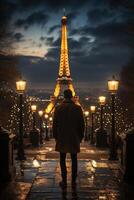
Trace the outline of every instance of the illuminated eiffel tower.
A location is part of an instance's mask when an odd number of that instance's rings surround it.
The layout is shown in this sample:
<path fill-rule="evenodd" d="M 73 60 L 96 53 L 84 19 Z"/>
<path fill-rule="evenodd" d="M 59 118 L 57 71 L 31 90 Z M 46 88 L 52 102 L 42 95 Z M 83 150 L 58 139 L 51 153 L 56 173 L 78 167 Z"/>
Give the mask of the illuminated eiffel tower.
<path fill-rule="evenodd" d="M 66 24 L 67 20 L 67 17 L 64 15 L 62 18 L 61 22 L 62 26 L 61 35 L 61 44 L 60 61 L 58 77 L 56 81 L 56 87 L 55 85 L 54 95 L 49 99 L 51 100 L 49 104 L 46 109 L 46 113 L 51 113 L 54 108 L 56 104 L 59 100 L 63 91 L 63 87 L 64 89 L 68 89 L 67 88 L 71 90 L 73 95 L 73 99 L 77 104 L 78 102 L 78 96 L 76 96 L 72 81 L 71 74 L 70 76 L 70 71 L 68 55 L 68 51 L 67 34 L 67 28 Z"/>

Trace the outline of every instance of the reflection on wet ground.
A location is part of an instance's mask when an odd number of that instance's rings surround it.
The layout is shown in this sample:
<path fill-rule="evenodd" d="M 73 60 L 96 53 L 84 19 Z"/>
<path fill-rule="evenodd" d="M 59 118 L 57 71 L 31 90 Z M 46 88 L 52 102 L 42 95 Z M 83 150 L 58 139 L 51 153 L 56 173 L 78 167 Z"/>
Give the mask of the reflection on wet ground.
<path fill-rule="evenodd" d="M 74 189 L 71 188 L 71 167 L 69 157 L 67 161 L 68 181 L 67 189 L 63 191 L 59 186 L 59 181 L 61 180 L 60 173 L 60 169 L 59 165 L 58 154 L 53 151 L 53 142 L 49 142 L 38 149 L 31 149 L 27 150 L 27 160 L 22 163 L 16 162 L 16 176 L 15 180 L 11 183 L 3 190 L 0 199 L 1 200 L 58 200 L 62 199 L 75 200 L 79 199 L 82 200 L 134 200 L 134 188 L 122 182 L 119 166 L 119 162 L 111 162 L 107 160 L 108 151 L 104 150 L 99 150 L 86 144 L 82 144 L 82 152 L 79 156 L 79 170 L 77 182 L 77 187 Z"/>

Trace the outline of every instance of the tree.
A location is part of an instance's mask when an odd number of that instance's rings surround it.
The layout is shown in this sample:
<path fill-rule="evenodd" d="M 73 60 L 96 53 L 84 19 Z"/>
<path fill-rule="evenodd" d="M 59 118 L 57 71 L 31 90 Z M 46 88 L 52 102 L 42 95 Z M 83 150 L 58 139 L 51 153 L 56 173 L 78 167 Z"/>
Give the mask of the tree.
<path fill-rule="evenodd" d="M 126 107 L 128 110 L 128 115 L 127 117 L 129 121 L 133 121 L 134 119 L 134 58 L 130 60 L 127 65 L 125 65 L 122 69 L 120 76 L 120 89 L 119 94 L 122 102 L 125 108 Z"/>
<path fill-rule="evenodd" d="M 4 55 L 11 54 L 12 50 L 13 41 L 12 38 L 12 33 L 10 25 L 10 20 L 12 15 L 15 10 L 15 4 L 10 2 L 6 0 L 1 0 L 0 3 L 0 56 L 1 54 Z"/>
<path fill-rule="evenodd" d="M 18 69 L 17 68 L 17 58 L 13 56 L 9 56 L 1 55 L 0 58 L 0 84 L 3 83 L 8 84 L 11 88 L 15 86 L 15 84 L 16 80 L 20 78 L 21 75 Z"/>
<path fill-rule="evenodd" d="M 16 95 L 14 91 L 12 90 L 15 88 L 15 84 L 16 80 L 20 77 L 20 73 L 17 68 L 17 59 L 13 54 L 13 44 L 12 35 L 9 27 L 9 23 L 10 15 L 12 8 L 13 4 L 3 0 L 1 1 L 0 2 L 0 121 L 2 125 L 3 126 L 8 128 L 10 125 L 12 116 L 13 108 L 15 104 L 16 99 Z"/>

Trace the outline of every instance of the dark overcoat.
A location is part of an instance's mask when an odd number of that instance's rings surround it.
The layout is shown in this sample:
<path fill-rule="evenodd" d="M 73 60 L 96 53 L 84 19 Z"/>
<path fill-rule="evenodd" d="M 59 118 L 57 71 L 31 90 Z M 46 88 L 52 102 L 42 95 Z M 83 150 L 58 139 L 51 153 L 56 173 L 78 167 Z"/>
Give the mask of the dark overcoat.
<path fill-rule="evenodd" d="M 56 141 L 56 146 L 55 150 L 64 153 L 75 153 L 80 152 L 80 141 L 81 143 L 83 136 L 84 138 L 84 126 L 85 126 L 83 114 L 82 110 L 80 106 L 75 104 L 72 100 L 64 100 L 61 105 L 57 106 L 54 113 L 53 124 L 53 135 Z"/>

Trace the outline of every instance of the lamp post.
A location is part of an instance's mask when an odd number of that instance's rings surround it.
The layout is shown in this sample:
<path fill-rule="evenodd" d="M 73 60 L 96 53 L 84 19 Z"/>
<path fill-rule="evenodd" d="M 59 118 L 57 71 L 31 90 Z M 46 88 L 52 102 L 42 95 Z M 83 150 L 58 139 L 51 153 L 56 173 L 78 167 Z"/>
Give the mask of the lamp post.
<path fill-rule="evenodd" d="M 50 138 L 53 138 L 52 129 L 52 122 L 53 118 L 51 117 L 49 117 L 50 127 L 49 131 L 50 129 Z"/>
<path fill-rule="evenodd" d="M 40 144 L 43 144 L 43 140 L 42 129 L 42 121 L 43 111 L 41 110 L 39 111 L 38 112 L 40 119 L 39 118 L 40 129 Z"/>
<path fill-rule="evenodd" d="M 44 118 L 45 116 L 45 130 L 46 134 L 45 139 L 47 141 L 49 141 L 48 132 L 48 116 L 49 118 L 48 114 L 45 114 Z"/>
<path fill-rule="evenodd" d="M 96 146 L 102 148 L 104 148 L 108 146 L 107 139 L 107 133 L 103 126 L 103 108 L 106 102 L 106 98 L 105 96 L 101 96 L 99 97 L 100 111 L 100 126 L 97 130 L 96 128 Z"/>
<path fill-rule="evenodd" d="M 33 131 L 35 128 L 36 124 L 35 119 L 35 115 L 37 108 L 37 107 L 34 103 L 32 106 L 31 104 L 31 108 L 33 115 Z"/>
<path fill-rule="evenodd" d="M 20 160 L 24 160 L 26 159 L 24 151 L 23 140 L 23 111 L 22 107 L 23 99 L 23 95 L 26 88 L 26 81 L 24 80 L 20 80 L 16 82 L 16 89 L 19 95 L 19 130 L 18 145 L 17 158 L 15 159 Z"/>
<path fill-rule="evenodd" d="M 36 123 L 35 116 L 37 108 L 38 107 L 34 104 L 30 106 L 32 107 L 31 108 L 33 116 L 33 128 L 30 132 L 30 139 L 33 147 L 39 147 L 40 141 L 40 136 L 39 132 L 36 128 Z"/>
<path fill-rule="evenodd" d="M 108 83 L 108 89 L 111 95 L 111 110 L 112 114 L 111 125 L 111 130 L 110 145 L 110 153 L 109 160 L 115 160 L 119 159 L 117 157 L 116 139 L 115 126 L 115 96 L 117 92 L 119 84 L 119 81 L 115 79 L 114 75 L 112 78 L 112 80 L 109 80 Z"/>
<path fill-rule="evenodd" d="M 84 140 L 87 141 L 88 141 L 88 123 L 87 119 L 88 121 L 89 111 L 86 111 L 84 112 L 85 116 L 85 135 Z"/>
<path fill-rule="evenodd" d="M 91 128 L 91 134 L 90 143 L 93 144 L 94 144 L 94 114 L 96 110 L 96 106 L 90 106 L 91 116 L 91 123 L 92 121 Z"/>
<path fill-rule="evenodd" d="M 103 108 L 105 104 L 106 100 L 106 97 L 105 96 L 101 96 L 99 97 L 100 109 L 101 109 L 100 112 L 100 128 L 102 132 L 103 130 Z"/>

